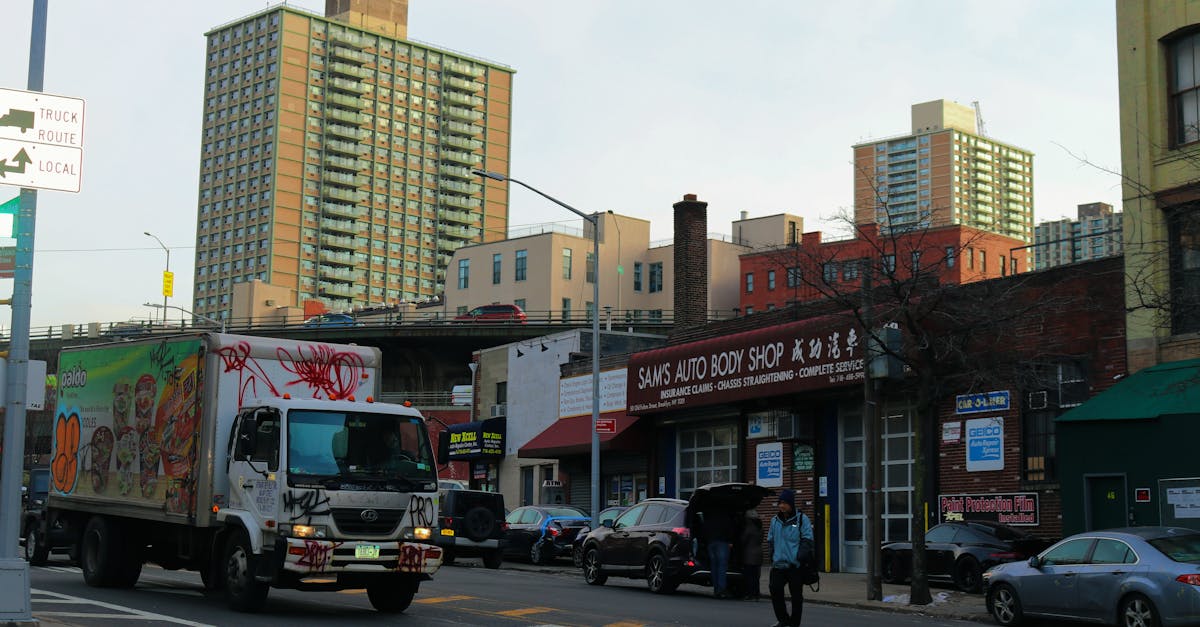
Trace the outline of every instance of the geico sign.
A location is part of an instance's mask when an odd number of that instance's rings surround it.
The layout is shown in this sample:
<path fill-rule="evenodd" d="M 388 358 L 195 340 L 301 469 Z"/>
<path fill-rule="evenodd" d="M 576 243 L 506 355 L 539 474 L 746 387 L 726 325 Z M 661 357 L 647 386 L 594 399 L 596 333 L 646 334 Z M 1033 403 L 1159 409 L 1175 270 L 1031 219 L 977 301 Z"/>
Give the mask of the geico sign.
<path fill-rule="evenodd" d="M 758 452 L 758 459 L 777 459 L 782 457 L 782 451 L 778 450 L 767 450 Z"/>
<path fill-rule="evenodd" d="M 998 426 L 990 426 L 984 427 L 972 428 L 968 430 L 968 437 L 975 437 L 998 436 L 1002 436 L 1002 428 Z"/>

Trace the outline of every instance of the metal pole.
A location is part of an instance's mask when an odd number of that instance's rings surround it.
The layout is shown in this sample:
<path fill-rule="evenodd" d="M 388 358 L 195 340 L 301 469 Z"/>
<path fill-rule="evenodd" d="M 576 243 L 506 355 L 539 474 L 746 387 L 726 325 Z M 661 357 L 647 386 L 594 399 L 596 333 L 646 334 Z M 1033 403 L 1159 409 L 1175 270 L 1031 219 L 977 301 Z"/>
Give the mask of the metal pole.
<path fill-rule="evenodd" d="M 0 621 L 32 621 L 28 563 L 17 556 L 21 504 L 20 492 L 25 443 L 26 393 L 28 370 L 34 240 L 37 193 L 35 189 L 22 189 L 16 223 L 16 251 L 12 305 L 11 337 L 6 385 L 6 409 L 2 471 L 0 475 Z M 31 91 L 43 91 L 48 0 L 34 0 L 33 7 L 27 88 Z"/>
<path fill-rule="evenodd" d="M 600 342 L 599 305 L 600 285 L 599 240 L 600 214 L 593 214 L 591 219 L 593 228 L 593 291 L 594 295 L 592 315 L 592 334 L 593 338 L 592 357 L 592 421 L 591 434 L 592 438 L 591 453 L 592 498 L 591 523 L 593 529 L 599 527 L 598 516 L 601 506 L 600 453 L 599 436 L 597 429 L 600 411 Z"/>
<path fill-rule="evenodd" d="M 167 325 L 167 318 L 168 310 L 167 312 L 168 297 L 166 294 L 166 290 L 164 289 L 163 301 L 164 305 L 163 314 L 163 323 L 164 329 Z M 170 249 L 164 246 L 166 253 L 166 264 L 164 272 L 164 282 L 166 278 L 166 275 L 170 272 L 169 268 L 170 260 Z"/>
<path fill-rule="evenodd" d="M 864 436 L 866 469 L 865 478 L 868 488 L 865 492 L 866 534 L 867 600 L 883 600 L 880 556 L 881 538 L 881 523 L 882 519 L 881 504 L 879 497 L 880 459 L 881 452 L 878 435 L 877 402 L 871 371 L 871 362 L 875 353 L 872 338 L 873 333 L 872 268 L 870 261 L 862 260 L 862 275 L 864 335 L 866 346 L 864 366 L 863 403 Z"/>

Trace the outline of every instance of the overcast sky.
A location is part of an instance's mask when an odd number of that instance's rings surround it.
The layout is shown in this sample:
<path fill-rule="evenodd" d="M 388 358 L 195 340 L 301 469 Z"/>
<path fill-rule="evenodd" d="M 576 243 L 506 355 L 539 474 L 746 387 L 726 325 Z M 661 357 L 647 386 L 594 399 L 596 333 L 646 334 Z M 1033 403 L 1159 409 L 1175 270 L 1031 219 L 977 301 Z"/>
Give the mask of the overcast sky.
<path fill-rule="evenodd" d="M 515 67 L 511 174 L 586 212 L 608 210 L 650 219 L 653 239 L 671 237 L 671 204 L 690 192 L 709 202 L 709 231 L 726 233 L 741 209 L 753 216 L 789 211 L 805 217 L 805 230 L 834 230 L 822 222 L 852 205 L 852 143 L 910 132 L 910 104 L 944 98 L 967 104 L 979 100 L 989 136 L 1034 152 L 1035 222 L 1075 215 L 1075 205 L 1099 200 L 1119 206 L 1119 180 L 1069 156 L 1066 149 L 1111 169 L 1120 169 L 1114 5 L 1102 0 L 905 1 L 729 0 L 410 0 L 409 33 L 411 38 Z M 173 305 L 191 308 L 205 30 L 265 8 L 268 2 L 243 0 L 50 0 L 45 92 L 83 98 L 87 102 L 82 191 L 39 193 L 32 317 L 34 326 L 147 318 L 155 313 L 141 303 L 161 302 L 160 279 L 166 255 L 143 231 L 155 233 L 171 250 L 171 268 L 177 272 Z M 24 89 L 32 0 L 5 0 L 0 87 Z M 570 214 L 531 193 L 515 187 L 509 216 L 513 226 L 566 220 Z M 292 5 L 322 12 L 324 0 L 302 0 Z M 16 195 L 17 189 L 0 185 L 0 203 Z M 0 298 L 12 293 L 12 280 L 0 280 Z"/>

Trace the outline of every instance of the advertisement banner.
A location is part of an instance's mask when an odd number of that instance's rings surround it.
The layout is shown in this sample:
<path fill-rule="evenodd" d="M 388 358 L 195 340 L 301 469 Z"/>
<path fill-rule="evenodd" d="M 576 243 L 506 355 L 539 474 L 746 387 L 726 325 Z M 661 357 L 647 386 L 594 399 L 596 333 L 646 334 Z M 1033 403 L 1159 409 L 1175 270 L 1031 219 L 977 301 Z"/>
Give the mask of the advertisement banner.
<path fill-rule="evenodd" d="M 1004 470 L 1004 423 L 1001 417 L 966 420 L 966 463 L 968 472 Z"/>
<path fill-rule="evenodd" d="M 938 522 L 965 521 L 985 521 L 1014 526 L 1039 526 L 1039 497 L 1037 493 L 1010 493 L 1008 494 L 969 494 L 939 495 Z"/>
<path fill-rule="evenodd" d="M 504 441 L 506 433 L 506 418 L 496 418 L 480 422 L 473 422 L 451 425 L 441 437 L 449 437 L 448 456 L 451 461 L 504 457 Z"/>
<path fill-rule="evenodd" d="M 592 414 L 592 375 L 583 375 L 560 379 L 559 401 L 560 399 L 559 419 Z M 616 370 L 600 372 L 599 382 L 600 386 L 600 413 L 605 413 L 625 410 L 627 373 L 625 368 Z"/>
<path fill-rule="evenodd" d="M 157 505 L 172 513 L 193 513 L 197 448 L 201 430 L 199 405 L 203 376 L 200 355 L 201 341 L 195 340 L 124 346 L 65 354 L 60 367 L 51 469 L 53 489 L 60 494 L 113 497 Z"/>
<path fill-rule="evenodd" d="M 756 447 L 756 484 L 765 487 L 781 487 L 783 483 L 783 442 L 778 442 L 761 444 Z"/>

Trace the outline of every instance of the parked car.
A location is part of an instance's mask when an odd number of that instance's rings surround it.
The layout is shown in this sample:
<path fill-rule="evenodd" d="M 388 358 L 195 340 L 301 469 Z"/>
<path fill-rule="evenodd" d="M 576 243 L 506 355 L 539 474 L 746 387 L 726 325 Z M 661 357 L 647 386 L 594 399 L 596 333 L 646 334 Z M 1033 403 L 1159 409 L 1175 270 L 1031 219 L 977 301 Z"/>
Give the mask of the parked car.
<path fill-rule="evenodd" d="M 949 582 L 966 592 L 979 592 L 984 571 L 998 564 L 1026 559 L 1049 546 L 1051 542 L 1034 537 L 1019 529 L 991 522 L 969 521 L 943 523 L 930 528 L 926 533 L 927 572 L 930 580 Z M 910 542 L 894 542 L 882 546 L 882 579 L 890 583 L 901 583 L 911 576 L 912 546 Z"/>
<path fill-rule="evenodd" d="M 23 546 L 23 556 L 32 565 L 42 565 L 46 563 L 51 550 L 51 545 L 47 537 L 45 526 L 46 501 L 50 487 L 50 468 L 31 468 L 28 473 L 29 479 L 28 486 L 22 486 L 21 542 Z"/>
<path fill-rule="evenodd" d="M 345 327 L 355 326 L 358 324 L 352 315 L 341 313 L 328 313 L 311 317 L 305 323 L 305 327 L 314 328 Z"/>
<path fill-rule="evenodd" d="M 705 512 L 729 516 L 743 524 L 745 511 L 756 507 L 771 491 L 763 487 L 744 483 L 721 483 L 702 486 L 693 493 L 689 501 L 663 498 L 647 499 L 625 511 L 611 523 L 592 531 L 584 541 L 583 573 L 585 581 L 591 585 L 603 585 L 609 576 L 617 576 L 646 579 L 649 590 L 655 593 L 671 593 L 682 583 L 711 585 L 711 572 L 708 564 L 706 540 L 700 532 Z M 727 570 L 729 586 L 736 589 L 741 586 L 740 546 L 734 548 Z"/>
<path fill-rule="evenodd" d="M 556 558 L 570 554 L 573 541 L 581 528 L 589 524 L 590 518 L 585 511 L 576 507 L 563 505 L 536 505 L 515 508 L 507 517 L 508 529 L 504 554 L 527 559 L 533 564 L 545 564 Z"/>
<path fill-rule="evenodd" d="M 452 564 L 457 557 L 481 557 L 485 566 L 492 569 L 500 568 L 507 529 L 504 517 L 505 508 L 502 494 L 491 492 L 461 489 L 461 487 L 443 490 L 440 496 L 440 527 L 436 543 L 443 548 L 443 564 Z"/>
<path fill-rule="evenodd" d="M 1200 624 L 1200 532 L 1191 529 L 1167 527 L 1136 527 L 1082 533 L 1068 537 L 1026 562 L 1000 564 L 985 573 L 986 607 L 1000 625 L 1014 626 L 1031 616 L 1076 619 L 1130 627 L 1189 625 Z"/>
<path fill-rule="evenodd" d="M 526 314 L 519 306 L 510 304 L 494 304 L 477 307 L 454 318 L 454 322 L 469 322 L 492 323 L 514 322 L 524 324 L 527 320 Z"/>
<path fill-rule="evenodd" d="M 591 531 L 590 523 L 581 528 L 572 543 L 572 556 L 575 567 L 582 567 L 583 548 L 583 543 L 586 537 Z M 605 522 L 615 520 L 617 516 L 629 508 L 626 506 L 614 506 L 605 509 L 600 512 L 598 516 L 598 523 L 603 527 Z"/>

